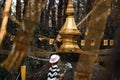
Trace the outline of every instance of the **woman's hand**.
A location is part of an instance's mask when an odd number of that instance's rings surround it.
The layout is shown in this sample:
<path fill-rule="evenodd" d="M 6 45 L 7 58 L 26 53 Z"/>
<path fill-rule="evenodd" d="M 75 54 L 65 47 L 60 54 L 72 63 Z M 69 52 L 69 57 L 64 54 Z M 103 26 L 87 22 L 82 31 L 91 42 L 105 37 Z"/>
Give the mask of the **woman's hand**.
<path fill-rule="evenodd" d="M 59 74 L 57 76 L 61 78 L 65 77 L 64 76 L 64 73 Z"/>

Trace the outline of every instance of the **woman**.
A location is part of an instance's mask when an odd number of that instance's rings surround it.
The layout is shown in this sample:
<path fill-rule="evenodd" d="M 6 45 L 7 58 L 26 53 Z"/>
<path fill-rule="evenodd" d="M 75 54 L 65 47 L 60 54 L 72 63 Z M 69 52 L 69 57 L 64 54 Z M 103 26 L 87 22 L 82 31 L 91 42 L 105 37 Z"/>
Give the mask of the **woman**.
<path fill-rule="evenodd" d="M 50 58 L 49 63 L 50 61 L 51 67 L 50 65 L 49 71 L 47 76 L 48 76 L 47 80 L 59 80 L 63 78 L 64 77 L 64 73 L 60 73 L 60 70 L 57 64 L 60 58 L 60 56 L 55 54 L 53 54 Z"/>

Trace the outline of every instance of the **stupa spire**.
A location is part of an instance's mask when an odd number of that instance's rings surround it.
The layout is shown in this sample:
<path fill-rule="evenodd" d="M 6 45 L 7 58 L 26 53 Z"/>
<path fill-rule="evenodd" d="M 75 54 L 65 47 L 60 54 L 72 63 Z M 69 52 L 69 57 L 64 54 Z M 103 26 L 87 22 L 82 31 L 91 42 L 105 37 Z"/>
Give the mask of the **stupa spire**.
<path fill-rule="evenodd" d="M 71 0 L 68 0 L 68 5 L 66 11 L 66 13 L 67 17 L 65 22 L 59 33 L 60 33 L 60 34 L 62 38 L 63 42 L 59 50 L 57 51 L 61 53 L 62 51 L 62 53 L 65 52 L 70 53 L 68 52 L 72 53 L 71 52 L 75 53 L 73 52 L 77 53 L 81 51 L 77 43 L 77 39 L 79 38 L 81 33 L 79 31 L 77 28 L 74 17 L 73 18 L 74 12 L 74 10 L 73 5 Z"/>

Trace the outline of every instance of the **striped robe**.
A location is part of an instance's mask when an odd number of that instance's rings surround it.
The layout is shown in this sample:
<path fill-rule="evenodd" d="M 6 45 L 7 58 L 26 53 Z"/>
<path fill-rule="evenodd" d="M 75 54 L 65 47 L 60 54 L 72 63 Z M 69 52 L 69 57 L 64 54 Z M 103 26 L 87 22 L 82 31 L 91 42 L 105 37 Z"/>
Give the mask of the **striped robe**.
<path fill-rule="evenodd" d="M 48 76 L 47 80 L 60 80 L 57 76 L 58 73 L 60 73 L 60 70 L 57 65 L 54 65 L 50 67 L 49 70 L 48 75 L 46 76 Z"/>

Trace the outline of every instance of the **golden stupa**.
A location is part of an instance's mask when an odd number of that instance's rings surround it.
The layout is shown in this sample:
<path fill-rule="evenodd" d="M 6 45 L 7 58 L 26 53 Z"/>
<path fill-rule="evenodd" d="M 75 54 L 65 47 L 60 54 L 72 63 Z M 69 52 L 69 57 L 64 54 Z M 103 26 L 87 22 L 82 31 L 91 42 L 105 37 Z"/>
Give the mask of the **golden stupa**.
<path fill-rule="evenodd" d="M 80 53 L 82 51 L 79 47 L 77 43 L 77 39 L 79 38 L 81 34 L 77 28 L 74 17 L 73 14 L 74 16 L 74 9 L 72 3 L 72 1 L 70 0 L 68 1 L 68 5 L 66 11 L 67 17 L 65 22 L 59 33 L 61 36 L 62 40 L 62 44 L 60 48 L 57 52 L 60 53 L 70 53 L 68 52 L 73 53 Z"/>

